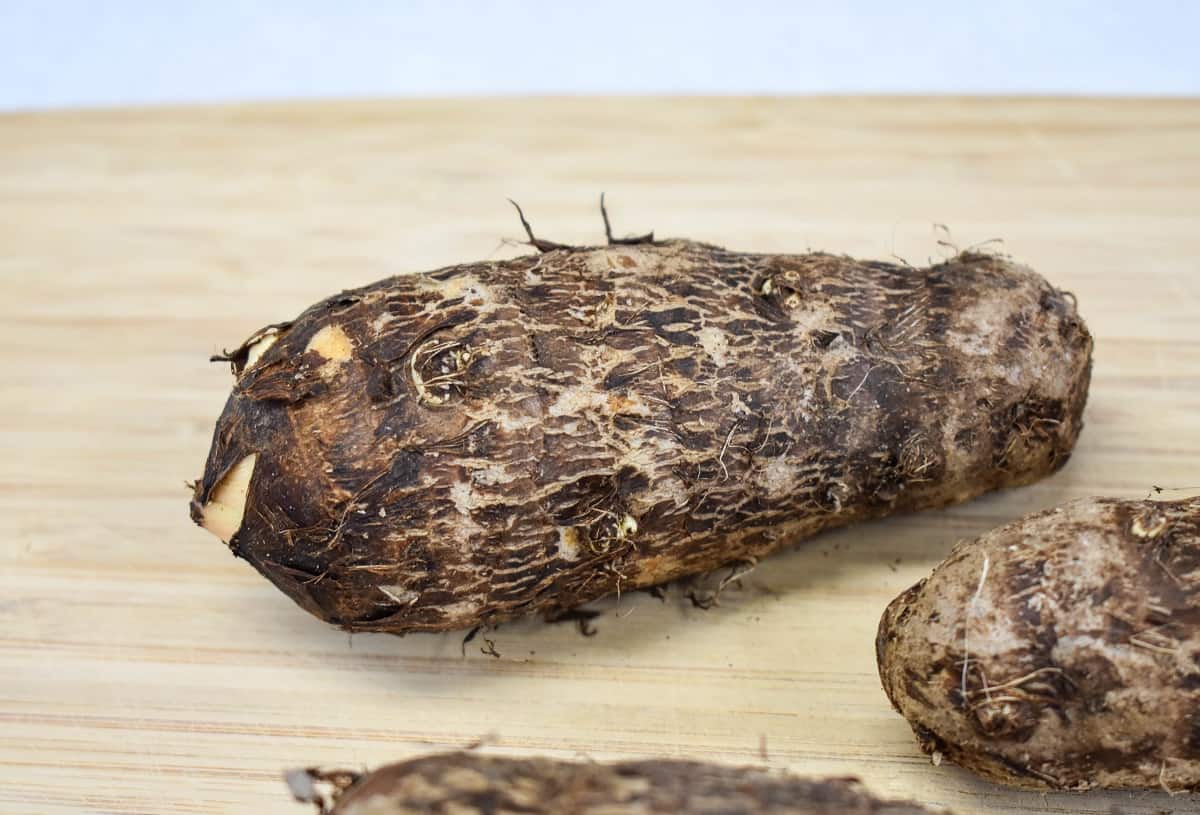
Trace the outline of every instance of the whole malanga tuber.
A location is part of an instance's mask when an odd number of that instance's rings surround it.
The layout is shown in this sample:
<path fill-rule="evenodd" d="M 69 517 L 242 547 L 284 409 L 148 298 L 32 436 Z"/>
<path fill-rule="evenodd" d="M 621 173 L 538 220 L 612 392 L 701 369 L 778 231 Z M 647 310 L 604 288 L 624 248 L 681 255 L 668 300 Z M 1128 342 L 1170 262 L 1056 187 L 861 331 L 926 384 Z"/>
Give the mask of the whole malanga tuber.
<path fill-rule="evenodd" d="M 965 500 L 987 491 L 1039 480 L 1065 463 L 1079 432 L 1090 372 L 1091 340 L 1072 299 L 1029 269 L 997 256 L 968 252 L 924 269 L 826 254 L 778 255 L 740 253 L 693 241 L 645 239 L 584 249 L 534 241 L 541 254 L 398 276 L 330 297 L 289 322 L 266 327 L 229 355 L 236 378 L 191 503 L 192 515 L 309 612 L 349 630 L 403 632 L 465 629 L 537 612 L 552 618 L 596 598 L 760 558 L 828 527 Z"/>

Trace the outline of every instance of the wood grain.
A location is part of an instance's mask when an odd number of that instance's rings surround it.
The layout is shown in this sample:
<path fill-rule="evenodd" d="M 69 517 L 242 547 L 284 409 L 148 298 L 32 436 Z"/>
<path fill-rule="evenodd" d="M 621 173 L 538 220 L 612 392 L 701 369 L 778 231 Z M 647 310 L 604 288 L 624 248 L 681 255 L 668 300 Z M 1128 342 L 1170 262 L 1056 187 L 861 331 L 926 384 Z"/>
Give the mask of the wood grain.
<path fill-rule="evenodd" d="M 1044 795 L 1007 792 L 947 766 L 931 767 L 880 690 L 871 650 L 878 616 L 891 597 L 928 572 L 954 543 L 1023 513 L 1080 495 L 1145 496 L 1152 486 L 1200 486 L 1200 101 L 825 98 L 369 102 L 0 116 L 0 420 L 0 779 L 8 812 L 298 812 L 278 779 L 281 768 L 304 764 L 371 765 L 492 735 L 489 751 L 603 758 L 692 757 L 862 777 L 874 791 L 978 813 L 1152 813 L 1195 806 L 1165 793 Z M 338 289 L 394 273 L 518 253 L 519 226 L 504 197 L 520 200 L 540 236 L 566 242 L 597 242 L 602 235 L 595 199 L 605 189 L 617 232 L 653 230 L 758 251 L 819 249 L 920 261 L 943 252 L 931 224 L 946 223 L 961 246 L 1003 236 L 1004 249 L 1076 294 L 1096 339 L 1096 368 L 1084 434 L 1072 463 L 1050 481 L 955 508 L 832 533 L 768 562 L 710 612 L 692 609 L 676 592 L 664 604 L 641 594 L 605 604 L 597 636 L 584 640 L 572 627 L 521 623 L 491 633 L 499 659 L 454 636 L 348 636 L 314 621 L 188 520 L 185 481 L 198 475 L 231 378 L 206 356 Z"/>

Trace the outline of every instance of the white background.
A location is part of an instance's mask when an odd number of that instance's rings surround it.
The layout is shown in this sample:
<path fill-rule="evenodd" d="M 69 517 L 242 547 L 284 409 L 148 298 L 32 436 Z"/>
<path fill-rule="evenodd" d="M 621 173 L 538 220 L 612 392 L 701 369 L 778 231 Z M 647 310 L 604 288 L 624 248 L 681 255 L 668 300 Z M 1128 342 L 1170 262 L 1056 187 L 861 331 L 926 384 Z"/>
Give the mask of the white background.
<path fill-rule="evenodd" d="M 203 101 L 413 95 L 610 93 L 791 93 L 836 92 L 1148 94 L 1200 94 L 1200 2 L 904 2 L 743 2 L 590 0 L 586 2 L 261 2 L 226 0 L 203 2 L 20 2 L 0 0 L 0 108 L 10 109 Z"/>

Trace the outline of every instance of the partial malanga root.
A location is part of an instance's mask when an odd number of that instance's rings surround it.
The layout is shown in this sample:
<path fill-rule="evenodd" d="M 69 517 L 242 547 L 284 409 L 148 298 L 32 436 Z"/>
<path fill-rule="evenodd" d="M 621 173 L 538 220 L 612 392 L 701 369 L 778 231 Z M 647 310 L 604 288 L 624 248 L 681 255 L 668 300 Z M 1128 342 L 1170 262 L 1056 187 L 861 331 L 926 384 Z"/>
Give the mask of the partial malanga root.
<path fill-rule="evenodd" d="M 808 779 L 751 767 L 731 767 L 691 761 L 630 761 L 615 763 L 571 762 L 540 758 L 511 758 L 459 752 L 417 758 L 383 767 L 365 774 L 340 770 L 324 771 L 314 768 L 289 771 L 284 778 L 297 801 L 314 804 L 321 815 L 386 815 L 416 813 L 560 815 L 713 815 L 918 815 L 935 812 L 914 803 L 878 799 L 852 778 Z"/>
<path fill-rule="evenodd" d="M 193 515 L 308 611 L 347 630 L 401 632 L 465 630 L 533 613 L 551 618 L 601 597 L 753 562 L 822 530 L 870 518 L 944 505 L 1047 476 L 1066 462 L 1080 432 L 1090 373 L 1092 341 L 1071 299 L 1029 269 L 997 256 L 969 253 L 923 269 L 825 254 L 773 255 L 733 252 L 699 242 L 645 238 L 598 247 L 539 246 L 543 253 L 390 278 L 319 302 L 292 321 L 267 327 L 226 356 L 237 374 L 193 498 Z"/>
<path fill-rule="evenodd" d="M 877 641 L 880 676 L 890 700 L 912 726 L 923 749 L 1000 783 L 1042 789 L 1138 788 L 1200 791 L 1200 498 L 1164 502 L 1082 499 L 1019 520 L 957 547 L 930 576 L 897 598 L 882 616 Z"/>

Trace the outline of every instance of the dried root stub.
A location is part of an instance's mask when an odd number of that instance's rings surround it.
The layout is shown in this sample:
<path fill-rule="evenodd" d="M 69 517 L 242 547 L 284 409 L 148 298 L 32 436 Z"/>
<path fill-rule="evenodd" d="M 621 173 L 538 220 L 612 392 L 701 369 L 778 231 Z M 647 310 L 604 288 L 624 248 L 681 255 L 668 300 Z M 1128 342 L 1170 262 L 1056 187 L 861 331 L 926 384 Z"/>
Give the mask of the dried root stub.
<path fill-rule="evenodd" d="M 599 597 L 751 561 L 823 529 L 896 512 L 939 506 L 1046 476 L 1066 462 L 1080 429 L 1093 345 L 1071 298 L 1028 269 L 995 256 L 969 252 L 925 269 L 825 255 L 743 254 L 684 240 L 580 248 L 547 248 L 543 254 L 395 277 L 321 301 L 291 322 L 266 327 L 226 356 L 236 377 L 191 505 L 192 515 L 309 612 L 349 630 L 404 632 L 467 629 L 531 613 L 554 616 Z"/>
<path fill-rule="evenodd" d="M 880 675 L 887 695 L 912 726 L 924 750 L 996 781 L 1032 789 L 1161 788 L 1169 791 L 1200 790 L 1200 499 L 1166 502 L 1096 499 L 1076 501 L 1017 521 L 958 547 L 929 577 L 894 600 L 882 618 L 877 641 Z"/>
<path fill-rule="evenodd" d="M 296 770 L 286 774 L 288 784 L 297 800 L 316 804 L 321 815 L 468 815 L 488 813 L 523 813 L 527 815 L 651 815 L 655 813 L 721 815 L 915 815 L 934 811 L 911 803 L 883 801 L 869 794 L 853 779 L 809 780 L 759 769 L 727 767 L 688 761 L 639 761 L 610 764 L 565 762 L 539 758 L 488 757 L 472 753 L 454 753 L 425 757 L 389 765 L 361 776 L 343 771 Z"/>

